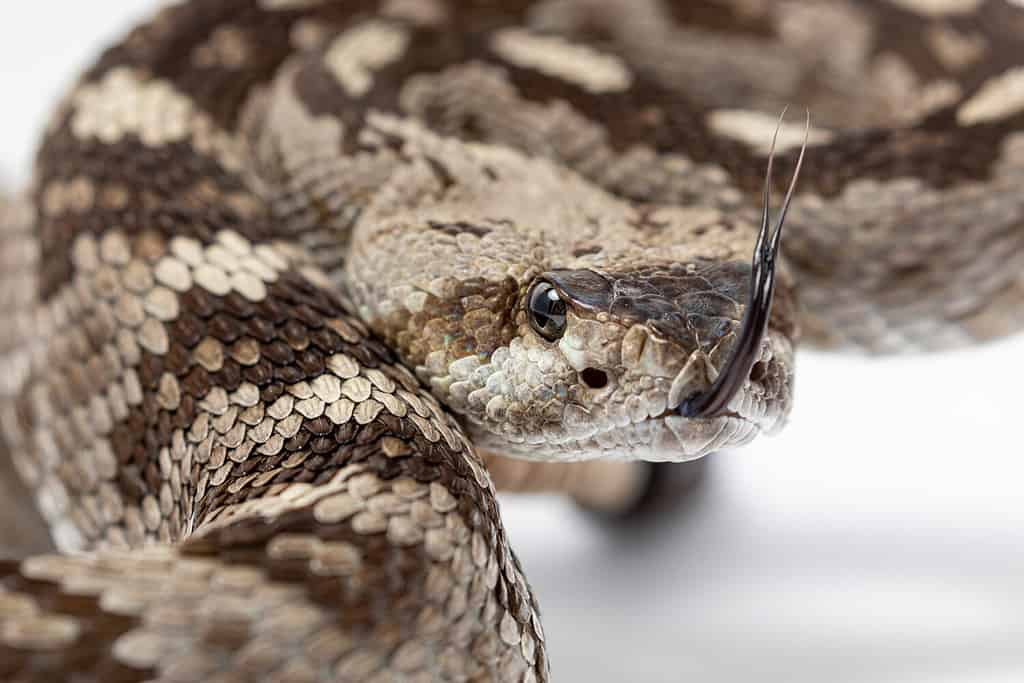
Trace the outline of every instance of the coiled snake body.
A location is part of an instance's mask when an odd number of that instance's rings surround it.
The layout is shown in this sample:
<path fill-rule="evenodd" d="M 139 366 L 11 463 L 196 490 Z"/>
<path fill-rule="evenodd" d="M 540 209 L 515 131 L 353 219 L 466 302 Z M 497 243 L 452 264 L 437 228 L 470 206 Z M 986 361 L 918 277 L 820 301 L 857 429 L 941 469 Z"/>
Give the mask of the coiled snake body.
<path fill-rule="evenodd" d="M 1019 65 L 1024 9 L 1006 0 L 910 0 L 783 2 L 572 0 L 196 0 L 168 8 L 103 55 L 62 102 L 45 134 L 31 191 L 0 208 L 0 432 L 12 495 L 34 499 L 61 554 L 0 562 L 0 675 L 5 680 L 538 681 L 550 676 L 538 609 L 502 529 L 490 470 L 500 486 L 563 489 L 596 507 L 623 508 L 642 494 L 645 461 L 684 461 L 782 427 L 792 399 L 793 349 L 798 340 L 878 352 L 955 346 L 1016 331 L 1024 313 L 1024 67 Z M 790 210 L 770 321 L 761 335 L 744 332 L 766 157 L 779 109 L 792 101 L 815 116 L 803 173 Z M 737 367 L 743 340 L 752 341 L 738 382 L 715 411 L 687 413 L 687 400 L 714 392 Z M 778 189 L 784 189 L 806 131 L 783 124 L 777 140 Z"/>

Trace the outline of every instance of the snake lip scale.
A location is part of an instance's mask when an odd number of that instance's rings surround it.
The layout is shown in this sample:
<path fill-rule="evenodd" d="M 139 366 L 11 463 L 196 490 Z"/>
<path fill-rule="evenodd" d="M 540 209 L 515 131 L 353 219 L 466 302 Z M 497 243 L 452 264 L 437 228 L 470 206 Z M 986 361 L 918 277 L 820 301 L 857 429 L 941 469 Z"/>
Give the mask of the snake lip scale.
<path fill-rule="evenodd" d="M 668 488 L 660 462 L 680 462 L 747 444 L 784 427 L 793 403 L 796 349 L 801 345 L 882 354 L 960 348 L 1024 329 L 1024 7 L 1008 0 L 501 0 L 186 0 L 168 5 L 101 55 L 59 101 L 43 134 L 31 184 L 20 197 L 0 200 L 0 486 L 13 494 L 19 560 L 0 560 L 0 681 L 238 682 L 550 681 L 548 647 L 537 602 L 502 525 L 497 490 L 562 493 L 591 510 L 620 515 Z M 805 126 L 772 115 L 790 102 L 810 110 Z"/>
<path fill-rule="evenodd" d="M 784 426 L 790 388 L 792 351 L 787 342 L 778 335 L 769 333 L 761 345 L 755 362 L 760 366 L 753 372 L 757 378 L 772 377 L 771 388 L 756 379 L 748 379 L 732 398 L 725 409 L 710 417 L 684 417 L 679 415 L 679 408 L 667 409 L 655 415 L 643 416 L 626 424 L 614 424 L 600 432 L 588 428 L 581 432 L 569 433 L 565 441 L 555 443 L 570 451 L 585 453 L 606 448 L 604 444 L 628 442 L 630 434 L 645 442 L 654 442 L 645 455 L 647 460 L 681 462 L 700 458 L 721 448 L 722 443 L 745 444 L 761 433 L 774 433 Z M 668 405 L 681 405 L 677 397 L 708 390 L 717 377 L 717 372 L 707 354 L 695 350 L 674 380 L 667 396 Z M 644 432 L 660 429 L 653 438 Z M 782 401 L 773 400 L 776 395 L 783 397 Z"/>

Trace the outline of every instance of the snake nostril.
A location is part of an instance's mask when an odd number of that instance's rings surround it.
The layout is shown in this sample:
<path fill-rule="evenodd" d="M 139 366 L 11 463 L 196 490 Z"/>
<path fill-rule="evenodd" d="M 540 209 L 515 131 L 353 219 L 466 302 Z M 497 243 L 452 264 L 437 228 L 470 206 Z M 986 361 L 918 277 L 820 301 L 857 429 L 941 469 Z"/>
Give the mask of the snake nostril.
<path fill-rule="evenodd" d="M 607 386 L 608 382 L 608 377 L 605 372 L 594 368 L 585 368 L 580 375 L 584 383 L 591 389 L 601 389 Z"/>
<path fill-rule="evenodd" d="M 758 361 L 753 367 L 749 376 L 750 380 L 756 382 L 762 382 L 767 377 L 768 371 L 767 365 L 763 362 Z"/>

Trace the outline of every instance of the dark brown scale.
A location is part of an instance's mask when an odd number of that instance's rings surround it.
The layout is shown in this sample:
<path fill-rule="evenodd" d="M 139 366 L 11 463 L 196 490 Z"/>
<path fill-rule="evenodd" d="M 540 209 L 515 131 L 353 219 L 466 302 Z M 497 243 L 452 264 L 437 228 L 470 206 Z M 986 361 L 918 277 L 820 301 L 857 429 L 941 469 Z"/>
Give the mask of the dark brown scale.
<path fill-rule="evenodd" d="M 189 372 L 180 381 L 180 385 L 182 392 L 198 399 L 205 397 L 213 386 L 209 373 L 207 370 L 199 366 L 193 366 Z"/>
<path fill-rule="evenodd" d="M 157 444 L 160 446 L 170 443 L 174 428 L 171 417 L 171 413 L 167 411 L 161 411 L 157 419 L 155 433 Z M 159 486 L 152 490 L 158 490 Z"/>
<path fill-rule="evenodd" d="M 323 356 L 318 352 L 311 350 L 307 350 L 298 355 L 296 359 L 296 364 L 299 369 L 311 378 L 324 374 L 327 370 Z"/>
<path fill-rule="evenodd" d="M 297 483 L 306 483 L 318 485 L 327 483 L 333 474 L 324 477 L 322 481 L 318 479 L 318 472 L 304 469 L 302 469 L 297 471 L 289 481 L 293 481 Z"/>
<path fill-rule="evenodd" d="M 160 473 L 159 468 L 155 462 L 148 462 L 144 470 L 144 476 L 148 491 L 159 491 L 163 479 Z"/>
<path fill-rule="evenodd" d="M 324 326 L 323 315 L 308 305 L 309 304 L 304 303 L 294 307 L 291 313 L 296 321 L 304 325 L 308 328 L 307 334 L 314 330 L 318 330 Z"/>
<path fill-rule="evenodd" d="M 427 483 L 437 481 L 441 478 L 442 474 L 441 468 L 436 466 L 428 465 L 424 462 L 420 460 L 412 460 L 409 467 L 409 473 L 412 478 L 422 483 Z"/>
<path fill-rule="evenodd" d="M 377 368 L 382 362 L 387 363 L 392 363 L 396 361 L 393 352 L 381 342 L 372 338 L 367 338 L 363 345 L 357 347 L 353 346 L 348 346 L 344 351 L 349 355 L 351 355 L 368 368 Z"/>
<path fill-rule="evenodd" d="M 383 456 L 377 456 L 370 459 L 371 466 L 374 467 L 380 478 L 386 481 L 395 479 L 405 475 L 408 467 L 402 462 L 387 458 Z"/>
<path fill-rule="evenodd" d="M 326 318 L 337 317 L 344 314 L 352 314 L 346 308 L 339 296 L 333 291 L 317 289 L 308 293 L 301 304 L 310 307 L 319 314 L 321 318 Z"/>
<path fill-rule="evenodd" d="M 274 371 L 274 379 L 287 385 L 295 384 L 307 378 L 304 372 L 293 366 L 277 366 Z"/>
<path fill-rule="evenodd" d="M 190 352 L 183 344 L 177 343 L 172 343 L 165 357 L 164 367 L 166 371 L 178 377 L 185 375 L 189 370 L 192 365 L 192 357 Z"/>
<path fill-rule="evenodd" d="M 242 376 L 244 380 L 262 388 L 266 386 L 272 381 L 273 375 L 273 365 L 266 359 L 261 359 L 256 365 L 243 368 L 242 372 Z"/>
<path fill-rule="evenodd" d="M 279 329 L 280 338 L 284 340 L 294 351 L 302 351 L 309 347 L 309 343 L 308 330 L 299 320 L 292 319 Z"/>
<path fill-rule="evenodd" d="M 243 336 L 243 331 L 242 326 L 238 320 L 226 314 L 217 314 L 208 321 L 206 328 L 209 335 L 226 344 L 232 344 Z"/>
<path fill-rule="evenodd" d="M 242 382 L 242 369 L 238 364 L 233 361 L 226 361 L 222 369 L 213 376 L 213 383 L 229 391 L 234 391 L 238 389 Z"/>
<path fill-rule="evenodd" d="M 172 416 L 173 426 L 178 429 L 187 429 L 191 424 L 197 412 L 194 397 L 186 393 L 181 396 L 179 407 Z"/>
<path fill-rule="evenodd" d="M 194 287 L 181 295 L 181 300 L 183 312 L 182 315 L 194 314 L 200 318 L 205 319 L 210 318 L 218 309 L 216 297 L 210 294 L 200 287 Z M 179 315 L 179 319 L 183 316 Z"/>
<path fill-rule="evenodd" d="M 138 368 L 138 374 L 140 382 L 143 388 L 151 391 L 156 389 L 163 374 L 164 370 L 163 358 L 155 355 L 146 353 L 143 356 Z"/>
<path fill-rule="evenodd" d="M 183 301 L 183 309 L 178 318 L 168 326 L 169 336 L 186 349 L 194 349 L 207 334 L 206 325 L 197 315 L 202 315 L 199 311 L 190 307 L 186 308 L 188 301 Z"/>
<path fill-rule="evenodd" d="M 334 431 L 334 436 L 336 443 L 343 446 L 354 442 L 358 433 L 357 426 L 348 421 L 347 423 L 341 426 Z M 339 449 L 338 453 L 340 454 L 344 453 L 344 449 Z"/>
<path fill-rule="evenodd" d="M 312 452 L 318 454 L 322 454 L 331 452 L 335 446 L 332 440 L 324 437 L 317 437 L 309 441 L 309 447 Z"/>
<path fill-rule="evenodd" d="M 260 397 L 262 402 L 268 405 L 272 404 L 285 393 L 285 388 L 283 384 L 279 382 L 274 381 L 261 387 Z"/>
<path fill-rule="evenodd" d="M 299 468 L 311 472 L 315 472 L 322 471 L 327 465 L 329 458 L 327 454 L 307 454 L 299 466 Z M 332 448 L 337 446 L 332 443 Z"/>
<path fill-rule="evenodd" d="M 257 314 L 259 310 L 257 306 L 236 292 L 232 291 L 221 299 L 222 309 L 227 315 L 237 319 L 247 319 Z"/>
<path fill-rule="evenodd" d="M 295 452 L 304 449 L 308 443 L 311 437 L 311 435 L 307 432 L 301 430 L 290 438 L 285 441 L 284 448 L 290 452 Z"/>
<path fill-rule="evenodd" d="M 118 471 L 118 476 L 117 480 L 121 494 L 130 502 L 137 503 L 143 499 L 148 491 L 145 483 L 140 473 L 140 469 L 138 463 L 133 462 L 132 464 L 122 464 Z"/>
<path fill-rule="evenodd" d="M 229 479 L 237 479 L 242 476 L 251 474 L 260 471 L 260 468 L 265 464 L 260 458 L 249 458 L 242 462 L 237 464 L 233 470 L 233 476 Z"/>
<path fill-rule="evenodd" d="M 301 474 L 301 469 L 292 469 L 290 470 L 284 470 L 277 473 L 271 480 L 268 486 L 272 488 L 272 487 L 283 484 L 289 484 L 295 482 L 297 477 Z"/>
<path fill-rule="evenodd" d="M 277 332 L 273 323 L 260 317 L 253 317 L 246 321 L 244 325 L 244 334 L 256 340 L 265 344 L 270 344 L 275 343 Z"/>
<path fill-rule="evenodd" d="M 284 306 L 274 296 L 270 296 L 265 299 L 256 305 L 257 309 L 256 317 L 270 325 L 280 325 L 287 321 L 289 317 L 289 310 Z"/>
<path fill-rule="evenodd" d="M 333 332 L 324 328 L 310 331 L 309 337 L 311 345 L 325 354 L 332 355 L 341 351 L 344 347 L 342 340 Z"/>
<path fill-rule="evenodd" d="M 361 427 L 355 435 L 355 443 L 360 446 L 364 446 L 370 444 L 375 446 L 380 440 L 386 436 L 399 436 L 406 427 L 404 423 L 394 425 L 383 419 L 379 419 L 369 424 Z"/>
<path fill-rule="evenodd" d="M 111 434 L 110 438 L 112 449 L 120 464 L 123 465 L 132 461 L 134 449 L 139 438 L 139 431 L 130 419 L 115 426 Z"/>
<path fill-rule="evenodd" d="M 274 341 L 260 348 L 262 357 L 277 366 L 287 366 L 293 364 L 295 360 L 295 355 L 290 346 L 280 341 Z"/>
<path fill-rule="evenodd" d="M 298 274 L 290 271 L 280 275 L 276 281 L 270 284 L 268 288 L 269 298 L 274 300 L 278 306 L 290 308 L 303 302 L 305 293 L 301 287 L 302 281 Z M 291 317 L 287 312 L 280 321 L 285 322 Z"/>

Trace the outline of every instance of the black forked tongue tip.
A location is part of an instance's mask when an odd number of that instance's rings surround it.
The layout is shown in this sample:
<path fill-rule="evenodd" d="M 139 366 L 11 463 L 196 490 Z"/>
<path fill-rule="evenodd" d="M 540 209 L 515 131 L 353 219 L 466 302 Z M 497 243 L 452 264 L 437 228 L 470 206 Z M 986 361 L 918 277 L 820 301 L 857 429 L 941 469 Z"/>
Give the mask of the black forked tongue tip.
<path fill-rule="evenodd" d="M 773 228 L 770 221 L 770 208 L 773 165 L 778 134 L 786 113 L 785 109 L 780 118 L 769 153 L 763 200 L 764 205 L 762 224 L 753 256 L 750 292 L 740 332 L 729 358 L 712 386 L 707 391 L 688 397 L 678 408 L 679 415 L 688 418 L 713 418 L 723 414 L 734 397 L 744 386 L 760 354 L 760 348 L 768 327 L 774 294 L 775 276 L 784 222 L 797 184 L 807 146 L 810 126 L 810 115 L 808 111 L 804 139 L 793 175 L 778 217 Z"/>

